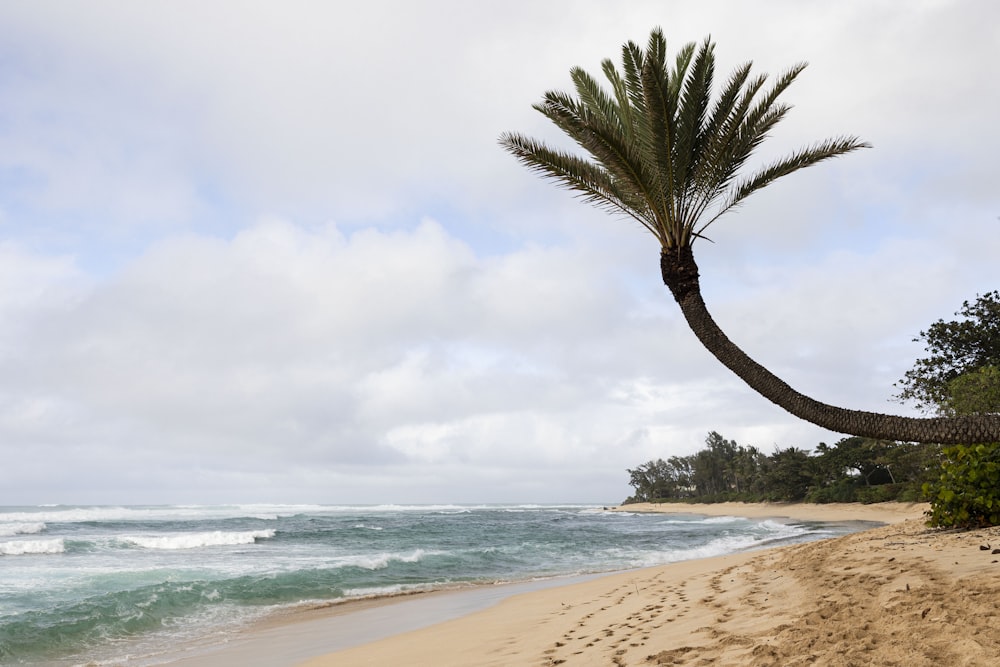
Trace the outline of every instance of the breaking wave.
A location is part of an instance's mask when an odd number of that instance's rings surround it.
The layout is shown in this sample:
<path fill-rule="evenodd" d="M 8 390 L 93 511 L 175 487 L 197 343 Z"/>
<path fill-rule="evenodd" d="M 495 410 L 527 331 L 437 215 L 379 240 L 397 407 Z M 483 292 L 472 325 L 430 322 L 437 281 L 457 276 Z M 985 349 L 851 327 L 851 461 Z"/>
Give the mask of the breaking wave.
<path fill-rule="evenodd" d="M 0 542 L 0 555 L 7 556 L 12 556 L 38 554 L 56 554 L 65 552 L 65 544 L 63 538 L 50 538 L 52 539 L 32 540 L 15 540 Z"/>
<path fill-rule="evenodd" d="M 26 534 L 35 534 L 43 532 L 46 528 L 45 522 L 17 522 L 15 523 L 0 523 L 0 537 L 12 536 Z"/>
<path fill-rule="evenodd" d="M 275 529 L 249 531 L 220 531 L 187 533 L 159 536 L 122 536 L 118 538 L 118 542 L 146 549 L 172 550 L 252 544 L 261 539 L 269 539 L 274 537 Z"/>

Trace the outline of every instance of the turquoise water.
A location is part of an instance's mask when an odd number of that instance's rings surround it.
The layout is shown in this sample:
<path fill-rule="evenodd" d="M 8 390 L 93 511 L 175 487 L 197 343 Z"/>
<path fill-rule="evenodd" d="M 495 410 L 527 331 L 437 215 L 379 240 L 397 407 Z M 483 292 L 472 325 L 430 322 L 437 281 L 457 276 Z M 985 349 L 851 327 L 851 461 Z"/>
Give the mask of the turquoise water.
<path fill-rule="evenodd" d="M 222 638 L 247 624 L 295 606 L 432 589 L 614 571 L 839 535 L 859 529 L 862 525 L 608 512 L 593 506 L 383 506 L 379 507 L 245 505 L 235 506 L 93 507 L 0 507 L 0 665 L 157 664 L 180 644 Z"/>

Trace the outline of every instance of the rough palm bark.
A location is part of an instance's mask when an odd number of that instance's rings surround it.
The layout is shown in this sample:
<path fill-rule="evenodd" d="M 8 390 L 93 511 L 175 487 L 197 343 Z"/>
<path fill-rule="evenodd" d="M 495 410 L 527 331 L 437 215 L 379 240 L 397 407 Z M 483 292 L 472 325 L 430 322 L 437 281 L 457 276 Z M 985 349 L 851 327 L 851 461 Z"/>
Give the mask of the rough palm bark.
<path fill-rule="evenodd" d="M 707 350 L 755 391 L 795 416 L 832 431 L 876 439 L 955 444 L 995 441 L 1000 430 L 1000 415 L 989 415 L 948 418 L 914 418 L 841 408 L 820 402 L 800 393 L 751 358 L 730 340 L 713 319 L 701 297 L 698 268 L 689 246 L 681 249 L 665 250 L 661 253 L 661 271 L 664 282 L 671 291 L 692 331 Z"/>

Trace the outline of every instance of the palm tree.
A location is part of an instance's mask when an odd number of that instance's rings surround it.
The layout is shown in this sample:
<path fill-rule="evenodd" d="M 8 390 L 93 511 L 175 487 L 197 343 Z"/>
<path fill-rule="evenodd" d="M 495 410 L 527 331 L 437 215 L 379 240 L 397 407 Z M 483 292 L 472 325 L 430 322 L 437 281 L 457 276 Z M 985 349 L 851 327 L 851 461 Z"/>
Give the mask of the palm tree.
<path fill-rule="evenodd" d="M 777 100 L 806 66 L 799 63 L 766 87 L 767 75 L 751 76 L 751 63 L 736 68 L 713 103 L 714 45 L 708 38 L 699 47 L 689 43 L 676 54 L 672 70 L 667 61 L 667 45 L 661 30 L 653 29 L 645 50 L 630 41 L 622 48 L 622 72 L 608 59 L 601 64 L 611 92 L 579 67 L 570 71 L 577 95 L 549 91 L 535 107 L 589 154 L 585 158 L 513 132 L 501 135 L 500 144 L 531 169 L 569 189 L 596 207 L 635 219 L 661 243 L 661 274 L 694 334 L 715 357 L 761 395 L 798 417 L 835 432 L 871 438 L 948 444 L 1000 441 L 1000 414 L 946 418 L 912 418 L 845 409 L 828 405 L 800 394 L 734 345 L 712 318 L 703 301 L 692 246 L 719 217 L 741 204 L 750 195 L 794 171 L 869 146 L 853 136 L 827 140 L 802 149 L 743 178 L 738 175 L 753 153 L 791 108 Z"/>

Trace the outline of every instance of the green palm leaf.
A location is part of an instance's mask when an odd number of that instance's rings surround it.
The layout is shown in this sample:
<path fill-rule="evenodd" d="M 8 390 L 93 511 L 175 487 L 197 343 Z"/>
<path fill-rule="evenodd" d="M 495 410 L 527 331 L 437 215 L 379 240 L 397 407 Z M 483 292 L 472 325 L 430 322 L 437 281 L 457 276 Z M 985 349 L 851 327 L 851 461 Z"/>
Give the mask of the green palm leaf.
<path fill-rule="evenodd" d="M 685 44 L 668 65 L 667 43 L 660 28 L 652 30 L 645 49 L 629 41 L 622 48 L 621 71 L 608 59 L 601 66 L 610 91 L 581 67 L 570 70 L 576 94 L 548 92 L 536 107 L 585 152 L 580 157 L 548 148 L 545 144 L 510 133 L 502 135 L 500 143 L 525 164 L 574 191 L 592 205 L 635 218 L 658 239 L 663 249 L 687 247 L 721 216 L 743 202 L 748 196 L 784 176 L 827 159 L 868 146 L 855 137 L 843 137 L 804 148 L 742 179 L 739 174 L 765 139 L 791 108 L 778 100 L 806 66 L 800 63 L 784 73 L 766 90 L 766 76 L 752 76 L 750 62 L 734 70 L 713 103 L 715 64 L 714 43 L 708 38 L 700 46 Z"/>

